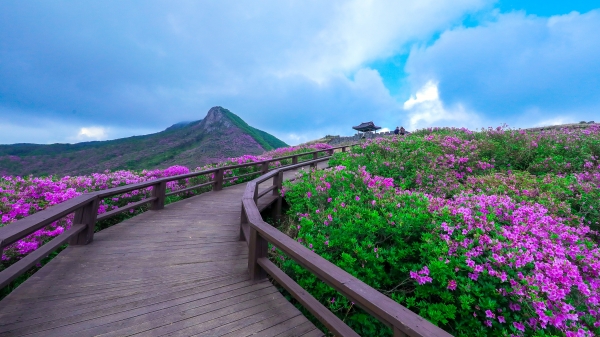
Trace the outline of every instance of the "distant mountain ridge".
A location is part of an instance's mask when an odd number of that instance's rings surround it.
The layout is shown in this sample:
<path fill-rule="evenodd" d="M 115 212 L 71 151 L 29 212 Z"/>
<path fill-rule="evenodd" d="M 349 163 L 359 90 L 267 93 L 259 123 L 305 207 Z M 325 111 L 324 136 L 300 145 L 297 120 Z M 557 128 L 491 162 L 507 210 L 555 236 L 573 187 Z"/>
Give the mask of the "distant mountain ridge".
<path fill-rule="evenodd" d="M 172 125 L 163 131 L 168 131 L 182 128 L 192 123 L 196 122 L 200 122 L 202 120 L 197 120 L 199 121 L 186 121 L 177 123 Z"/>
<path fill-rule="evenodd" d="M 287 146 L 287 144 L 270 134 L 252 127 L 232 112 L 219 106 L 210 109 L 204 119 L 198 121 L 177 123 L 158 133 L 106 141 L 97 141 L 72 144 L 53 144 L 49 145 L 25 144 L 0 145 L 0 175 L 75 175 L 121 169 L 148 169 L 163 168 L 174 165 L 184 165 L 192 168 L 246 154 L 257 155 L 269 150 Z"/>

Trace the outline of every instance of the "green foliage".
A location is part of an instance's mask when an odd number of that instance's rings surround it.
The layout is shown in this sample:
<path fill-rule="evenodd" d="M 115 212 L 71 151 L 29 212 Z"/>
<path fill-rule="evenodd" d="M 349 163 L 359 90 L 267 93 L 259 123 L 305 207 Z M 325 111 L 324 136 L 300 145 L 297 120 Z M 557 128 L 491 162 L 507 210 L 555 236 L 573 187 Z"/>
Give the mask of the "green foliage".
<path fill-rule="evenodd" d="M 267 151 L 287 146 L 287 144 L 271 135 L 263 131 L 254 128 L 250 126 L 238 116 L 226 109 L 221 109 L 231 121 L 239 128 L 249 135 L 263 147 Z"/>
<path fill-rule="evenodd" d="M 336 173 L 315 172 L 310 174 L 331 183 L 329 193 L 318 193 L 314 184 L 316 179 L 309 179 L 307 175 L 284 195 L 291 206 L 288 215 L 299 218 L 297 227 L 287 230 L 299 241 L 326 259 L 334 263 L 354 276 L 387 294 L 402 298 L 413 291 L 407 276 L 408 271 L 417 266 L 418 258 L 421 254 L 422 233 L 430 230 L 432 226 L 432 216 L 426 211 L 427 201 L 422 195 L 386 195 L 385 207 L 364 207 L 371 201 L 377 199 L 372 191 L 368 190 L 357 175 L 349 171 L 343 170 Z M 318 282 L 313 275 L 282 254 L 276 260 L 286 272 L 315 297 L 328 300 L 327 305 L 333 310 L 340 313 L 347 313 L 346 322 L 361 335 L 375 335 L 379 331 L 391 336 L 390 331 L 383 325 L 357 308 L 350 302 L 324 283 Z M 311 217 L 317 214 L 323 214 L 327 220 L 318 222 Z M 454 308 L 442 308 L 438 310 L 453 312 Z M 307 198 L 307 192 L 311 192 L 311 197 Z"/>
<path fill-rule="evenodd" d="M 284 142 L 270 134 L 264 131 L 249 126 L 249 128 L 253 130 L 268 144 L 274 149 L 286 147 L 289 145 Z"/>
<path fill-rule="evenodd" d="M 461 129 L 424 130 L 408 137 L 374 140 L 353 148 L 350 153 L 338 153 L 330 161 L 330 170 L 302 173 L 296 181 L 285 185 L 284 194 L 289 206 L 286 233 L 309 249 L 433 323 L 458 336 L 506 336 L 510 335 L 561 336 L 579 329 L 595 334 L 600 333 L 596 324 L 598 309 L 585 293 L 600 276 L 590 266 L 600 264 L 596 230 L 600 230 L 600 129 L 592 127 L 588 130 L 535 133 L 498 128 L 476 133 Z M 361 335 L 378 336 L 392 335 L 387 328 L 279 251 L 274 249 L 271 257 L 284 271 Z M 560 260 L 563 265 L 545 269 L 536 262 L 553 263 Z M 550 297 L 549 287 L 558 287 L 565 295 Z M 557 276 L 568 272 L 556 270 L 568 266 L 572 282 Z M 559 317 L 555 320 L 539 325 L 545 317 Z M 536 311 L 533 304 L 546 306 L 546 311 Z M 561 325 L 560 320 L 567 320 L 573 325 Z M 568 314 L 579 318 L 569 321 Z"/>

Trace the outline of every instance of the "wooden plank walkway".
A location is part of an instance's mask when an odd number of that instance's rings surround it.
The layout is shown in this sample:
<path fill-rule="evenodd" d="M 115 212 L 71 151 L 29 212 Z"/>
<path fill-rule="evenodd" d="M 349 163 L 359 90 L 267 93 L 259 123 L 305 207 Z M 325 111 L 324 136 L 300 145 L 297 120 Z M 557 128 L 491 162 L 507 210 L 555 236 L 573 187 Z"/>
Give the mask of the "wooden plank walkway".
<path fill-rule="evenodd" d="M 248 247 L 245 241 L 239 241 L 239 230 L 241 199 L 246 184 L 241 184 L 215 192 L 210 192 L 169 205 L 159 211 L 149 211 L 95 234 L 93 242 L 89 245 L 69 247 L 0 302 L 0 336 L 277 336 L 324 336 L 321 332 L 289 302 L 268 281 L 250 282 L 247 268 Z M 266 182 L 260 188 L 267 188 L 270 184 Z M 294 172 L 288 172 L 285 176 L 290 177 Z"/>

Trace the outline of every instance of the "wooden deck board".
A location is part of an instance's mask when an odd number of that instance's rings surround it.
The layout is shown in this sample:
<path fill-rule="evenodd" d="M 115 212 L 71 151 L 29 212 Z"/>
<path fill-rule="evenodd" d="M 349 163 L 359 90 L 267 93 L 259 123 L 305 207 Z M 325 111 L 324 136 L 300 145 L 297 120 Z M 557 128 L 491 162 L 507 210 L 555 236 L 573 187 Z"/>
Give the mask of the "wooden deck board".
<path fill-rule="evenodd" d="M 249 335 L 296 336 L 305 334 L 324 335 L 309 321 L 267 281 L 250 282 L 247 269 L 248 248 L 246 242 L 239 240 L 241 197 L 245 188 L 243 184 L 226 188 L 218 192 L 210 192 L 169 205 L 159 211 L 149 211 L 95 234 L 94 241 L 86 246 L 69 247 L 0 302 L 0 336 L 207 336 L 245 336 Z M 261 183 L 261 189 L 269 188 L 271 181 Z M 294 173 L 286 173 L 285 178 L 293 177 Z"/>

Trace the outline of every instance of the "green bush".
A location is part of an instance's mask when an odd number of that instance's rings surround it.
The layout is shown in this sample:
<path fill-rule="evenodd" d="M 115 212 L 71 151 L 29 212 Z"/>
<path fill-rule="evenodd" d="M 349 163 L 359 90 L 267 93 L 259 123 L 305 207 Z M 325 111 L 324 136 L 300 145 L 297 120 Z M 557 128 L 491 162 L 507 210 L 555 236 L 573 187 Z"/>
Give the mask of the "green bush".
<path fill-rule="evenodd" d="M 352 152 L 335 154 L 328 170 L 302 173 L 296 182 L 286 184 L 283 193 L 290 206 L 287 233 L 309 249 L 445 330 L 460 336 L 498 336 L 511 335 L 550 336 L 591 335 L 599 333 L 600 273 L 600 251 L 597 246 L 600 199 L 599 127 L 581 131 L 562 130 L 543 133 L 530 133 L 499 128 L 476 133 L 461 129 L 424 130 L 408 137 L 374 140 L 353 148 Z M 360 334 L 369 336 L 392 335 L 387 328 L 276 249 L 271 257 L 283 270 Z"/>

